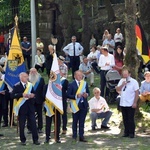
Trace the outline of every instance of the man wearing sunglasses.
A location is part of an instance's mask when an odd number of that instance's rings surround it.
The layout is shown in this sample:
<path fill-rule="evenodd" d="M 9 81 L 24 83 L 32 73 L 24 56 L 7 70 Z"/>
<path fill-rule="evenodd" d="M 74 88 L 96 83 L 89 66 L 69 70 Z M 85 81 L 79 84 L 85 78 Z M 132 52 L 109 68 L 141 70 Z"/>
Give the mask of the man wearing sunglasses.
<path fill-rule="evenodd" d="M 135 134 L 135 121 L 134 123 L 135 110 L 137 106 L 138 97 L 139 93 L 139 86 L 137 81 L 130 76 L 130 72 L 125 66 L 122 70 L 122 79 L 121 79 L 116 87 L 116 90 L 119 94 L 120 92 L 120 103 L 123 120 L 124 128 L 124 133 L 123 137 L 127 137 L 134 138 Z"/>

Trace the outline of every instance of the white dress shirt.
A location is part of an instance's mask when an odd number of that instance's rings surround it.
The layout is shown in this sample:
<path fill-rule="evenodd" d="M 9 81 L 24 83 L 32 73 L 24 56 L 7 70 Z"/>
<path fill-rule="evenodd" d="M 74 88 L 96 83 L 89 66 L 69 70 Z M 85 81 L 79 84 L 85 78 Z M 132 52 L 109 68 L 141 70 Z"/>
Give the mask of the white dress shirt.
<path fill-rule="evenodd" d="M 138 82 L 134 79 L 130 77 L 129 76 L 128 83 L 127 82 L 126 86 L 123 86 L 120 92 L 120 97 L 121 95 L 120 102 L 120 106 L 127 107 L 131 107 L 133 104 L 135 97 L 135 91 L 139 90 L 139 86 Z M 123 77 L 119 82 L 117 86 L 121 86 L 124 80 Z"/>
<path fill-rule="evenodd" d="M 74 56 L 74 43 L 71 43 L 69 44 L 63 48 L 63 51 L 69 55 L 70 56 Z M 75 43 L 75 56 L 78 56 L 82 54 L 83 50 L 83 48 L 80 43 L 76 42 Z"/>
<path fill-rule="evenodd" d="M 97 100 L 95 96 L 93 97 L 89 100 L 90 114 L 92 111 L 90 110 L 95 109 L 100 109 L 97 113 L 105 112 L 105 111 L 109 110 L 109 107 L 106 101 L 103 97 L 100 96 L 99 100 L 98 98 Z"/>

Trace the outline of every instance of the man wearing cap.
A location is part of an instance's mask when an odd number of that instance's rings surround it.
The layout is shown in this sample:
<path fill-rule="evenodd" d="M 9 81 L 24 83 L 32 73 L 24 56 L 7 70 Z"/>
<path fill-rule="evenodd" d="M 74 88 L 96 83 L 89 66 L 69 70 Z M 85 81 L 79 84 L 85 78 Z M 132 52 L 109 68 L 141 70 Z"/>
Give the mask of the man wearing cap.
<path fill-rule="evenodd" d="M 144 73 L 145 80 L 141 83 L 140 92 L 140 97 L 141 101 L 145 101 L 143 102 L 148 101 L 150 101 L 150 72 L 148 71 Z"/>
<path fill-rule="evenodd" d="M 67 78 L 68 72 L 68 68 L 66 64 L 64 62 L 65 58 L 63 56 L 59 56 L 58 59 L 58 63 L 61 76 Z"/>
<path fill-rule="evenodd" d="M 114 56 L 108 52 L 108 48 L 109 47 L 105 46 L 101 48 L 102 56 L 101 54 L 99 60 L 98 65 L 101 69 L 100 75 L 101 79 L 101 84 L 100 82 L 101 86 L 100 88 L 101 90 L 101 96 L 106 98 L 106 96 L 107 98 L 109 94 L 109 90 L 106 86 L 106 80 L 105 76 L 108 71 L 112 69 L 113 66 L 115 66 L 115 63 Z M 105 90 L 106 87 L 106 92 Z"/>
<path fill-rule="evenodd" d="M 82 54 L 83 50 L 83 48 L 80 43 L 76 42 L 76 36 L 72 36 L 71 41 L 72 39 L 72 42 L 63 48 L 63 51 L 69 55 L 70 59 L 70 61 L 72 69 L 72 76 L 74 79 L 74 72 L 79 69 L 80 61 L 80 55 Z"/>

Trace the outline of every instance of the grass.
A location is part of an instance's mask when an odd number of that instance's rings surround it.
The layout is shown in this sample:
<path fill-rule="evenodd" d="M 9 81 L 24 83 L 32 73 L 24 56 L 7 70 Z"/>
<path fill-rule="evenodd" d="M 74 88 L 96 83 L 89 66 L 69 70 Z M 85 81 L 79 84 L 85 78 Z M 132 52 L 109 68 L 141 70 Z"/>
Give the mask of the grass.
<path fill-rule="evenodd" d="M 109 104 L 110 107 L 113 112 L 113 114 L 110 120 L 110 126 L 111 126 L 110 130 L 102 130 L 94 131 L 96 132 L 91 131 L 91 122 L 88 114 L 86 118 L 85 127 L 85 137 L 88 141 L 88 143 L 76 142 L 72 142 L 72 132 L 71 128 L 72 120 L 71 113 L 68 113 L 68 130 L 66 135 L 61 135 L 61 139 L 62 143 L 60 144 L 55 143 L 53 133 L 51 133 L 52 138 L 49 144 L 44 144 L 45 136 L 45 134 L 39 134 L 39 140 L 42 144 L 40 146 L 36 146 L 32 144 L 32 140 L 31 135 L 26 134 L 27 139 L 27 145 L 25 146 L 21 146 L 20 143 L 19 136 L 16 132 L 16 128 L 14 127 L 10 128 L 10 127 L 0 129 L 0 133 L 4 133 L 4 137 L 0 137 L 0 149 L 3 150 L 35 150 L 46 150 L 50 149 L 63 150 L 131 150 L 129 149 L 136 150 L 145 150 L 149 149 L 150 137 L 150 113 L 147 112 L 149 111 L 145 111 L 145 104 L 142 104 L 140 108 L 140 112 L 142 113 L 142 117 L 140 118 L 136 118 L 136 138 L 132 139 L 128 138 L 122 138 L 121 136 L 123 131 L 123 127 L 121 113 L 118 113 L 117 109 L 116 108 L 116 104 Z M 95 75 L 95 86 L 99 86 L 100 78 L 99 80 L 99 75 Z M 48 78 L 45 72 L 41 75 L 44 77 L 46 83 L 48 83 Z M 68 80 L 71 81 L 71 73 L 69 70 L 69 73 Z M 101 120 L 97 120 L 97 123 L 100 128 L 101 122 Z M 93 96 L 92 91 L 93 87 L 90 87 L 91 97 Z M 28 131 L 26 130 L 25 130 L 25 134 Z M 44 123 L 45 121 L 45 117 L 43 117 L 44 119 Z M 43 130 L 44 131 L 45 129 L 45 125 Z"/>

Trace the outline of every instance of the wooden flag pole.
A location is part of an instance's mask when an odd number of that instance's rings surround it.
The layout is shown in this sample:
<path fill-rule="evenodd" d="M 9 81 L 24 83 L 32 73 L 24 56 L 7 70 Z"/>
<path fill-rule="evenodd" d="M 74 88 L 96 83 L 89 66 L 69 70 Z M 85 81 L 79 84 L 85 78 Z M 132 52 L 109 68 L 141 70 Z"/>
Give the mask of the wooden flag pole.
<path fill-rule="evenodd" d="M 57 122 L 58 124 L 57 119 L 57 111 L 55 107 L 55 116 L 54 114 L 55 118 L 55 120 L 54 127 L 55 125 L 54 131 L 55 137 L 55 141 L 56 143 L 58 139 L 57 138 L 57 131 L 58 133 L 57 128 Z"/>
<path fill-rule="evenodd" d="M 12 127 L 14 116 L 13 110 L 14 106 L 14 101 L 13 99 L 13 104 L 11 117 L 11 126 L 9 127 Z"/>

